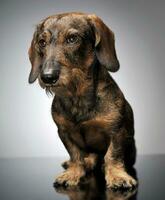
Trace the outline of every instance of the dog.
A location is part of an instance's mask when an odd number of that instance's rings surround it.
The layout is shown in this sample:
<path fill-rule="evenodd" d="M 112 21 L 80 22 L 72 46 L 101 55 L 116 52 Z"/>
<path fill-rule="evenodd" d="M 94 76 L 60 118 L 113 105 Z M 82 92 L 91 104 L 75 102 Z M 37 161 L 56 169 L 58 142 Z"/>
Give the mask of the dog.
<path fill-rule="evenodd" d="M 111 76 L 109 72 L 116 72 L 119 68 L 119 62 L 116 55 L 114 34 L 100 18 L 94 14 L 87 14 L 75 12 L 67 13 L 50 16 L 43 20 L 37 25 L 29 50 L 29 57 L 32 66 L 29 78 L 29 83 L 33 83 L 37 78 L 41 87 L 54 95 L 51 111 L 53 119 L 57 126 L 59 136 L 70 156 L 70 160 L 63 163 L 65 170 L 62 174 L 57 177 L 55 183 L 59 185 L 65 185 L 69 187 L 77 186 L 85 176 L 87 172 L 94 170 L 100 160 L 101 161 L 105 176 L 106 184 L 107 188 L 132 188 L 137 186 L 137 181 L 132 176 L 128 174 L 128 169 L 134 165 L 136 156 L 136 150 L 134 136 L 134 121 L 133 112 L 129 104 L 118 86 Z"/>

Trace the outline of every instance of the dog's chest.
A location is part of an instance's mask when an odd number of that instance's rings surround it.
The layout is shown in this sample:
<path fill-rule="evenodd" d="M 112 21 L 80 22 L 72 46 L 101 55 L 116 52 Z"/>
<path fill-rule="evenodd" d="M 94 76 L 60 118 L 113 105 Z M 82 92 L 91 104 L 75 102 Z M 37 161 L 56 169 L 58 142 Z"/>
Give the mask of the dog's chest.
<path fill-rule="evenodd" d="M 105 132 L 106 131 L 105 128 L 104 124 L 97 123 L 97 121 L 90 120 L 86 120 L 88 121 L 81 122 L 77 124 L 70 123 L 72 125 L 65 127 L 66 132 L 64 133 L 69 135 L 67 136 L 82 149 L 83 149 L 86 151 L 92 152 L 105 153 L 108 147 L 109 143 L 109 138 Z"/>
<path fill-rule="evenodd" d="M 71 99 L 67 98 L 64 99 L 64 98 L 59 101 L 54 102 L 54 106 L 52 107 L 57 113 L 61 113 L 57 115 L 62 116 L 63 120 L 55 120 L 58 126 L 62 126 L 62 129 L 65 129 L 67 134 L 69 134 L 69 137 L 73 139 L 71 140 L 73 141 L 83 149 L 87 149 L 90 151 L 94 151 L 103 152 L 105 151 L 107 147 L 106 142 L 108 141 L 105 135 L 104 130 L 106 126 L 105 125 L 105 124 L 100 121 L 99 123 L 93 119 L 97 112 L 97 106 L 95 105 L 99 105 L 99 101 L 98 99 L 98 103 L 96 101 L 92 96 L 88 95 L 83 97 Z"/>
<path fill-rule="evenodd" d="M 70 99 L 65 99 L 65 104 L 64 109 L 68 112 L 66 112 L 69 118 L 75 122 L 77 123 L 84 120 L 88 119 L 94 106 L 94 98 L 92 94 L 91 95 L 87 95 L 75 97 Z"/>

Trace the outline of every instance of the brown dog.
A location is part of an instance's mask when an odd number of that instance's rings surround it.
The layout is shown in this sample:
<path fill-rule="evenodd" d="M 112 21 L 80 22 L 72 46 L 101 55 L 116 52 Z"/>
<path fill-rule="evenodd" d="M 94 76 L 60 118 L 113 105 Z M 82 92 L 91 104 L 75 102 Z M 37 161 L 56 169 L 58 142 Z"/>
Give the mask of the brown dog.
<path fill-rule="evenodd" d="M 52 116 L 58 128 L 58 132 L 61 139 L 70 156 L 70 160 L 62 165 L 67 169 L 55 181 L 59 184 L 65 184 L 69 186 L 74 186 L 78 184 L 87 171 L 94 169 L 98 160 L 103 159 L 105 176 L 107 187 L 114 188 L 132 188 L 137 184 L 136 180 L 127 173 L 127 169 L 134 164 L 136 151 L 135 147 L 134 136 L 133 111 L 119 88 L 108 72 L 116 72 L 119 68 L 119 63 L 116 55 L 113 32 L 105 25 L 101 19 L 94 15 L 79 13 L 65 13 L 51 16 L 42 21 L 37 27 L 29 51 L 29 55 L 32 66 L 29 78 L 29 83 L 33 83 L 38 78 L 41 87 L 55 95 L 52 105 Z"/>

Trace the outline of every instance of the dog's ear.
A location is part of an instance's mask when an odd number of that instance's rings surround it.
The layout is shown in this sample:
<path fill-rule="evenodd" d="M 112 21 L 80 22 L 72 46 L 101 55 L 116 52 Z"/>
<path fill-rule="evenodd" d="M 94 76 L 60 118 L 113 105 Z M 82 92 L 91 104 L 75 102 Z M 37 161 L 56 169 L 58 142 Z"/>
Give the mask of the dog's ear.
<path fill-rule="evenodd" d="M 31 44 L 31 45 L 28 52 L 30 61 L 31 63 L 31 70 L 29 76 L 28 82 L 31 83 L 33 83 L 37 78 L 40 72 L 41 66 L 41 57 L 35 48 L 36 34 L 37 33 L 34 33 L 33 38 Z"/>
<path fill-rule="evenodd" d="M 114 34 L 104 23 L 100 18 L 93 14 L 94 15 L 88 15 L 89 18 L 93 28 L 94 28 L 95 37 L 95 41 L 96 55 L 100 63 L 104 66 L 111 72 L 116 72 L 119 68 L 119 62 L 117 58 L 115 47 L 115 43 Z"/>

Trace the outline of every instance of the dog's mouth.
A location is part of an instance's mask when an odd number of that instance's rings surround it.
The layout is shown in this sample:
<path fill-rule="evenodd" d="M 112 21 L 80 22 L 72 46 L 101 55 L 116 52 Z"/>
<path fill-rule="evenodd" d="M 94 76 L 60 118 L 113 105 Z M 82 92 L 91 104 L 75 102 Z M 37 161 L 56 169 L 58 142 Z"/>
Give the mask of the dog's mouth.
<path fill-rule="evenodd" d="M 57 80 L 50 84 L 45 84 L 44 82 L 44 85 L 43 89 L 45 89 L 47 95 L 50 95 L 48 94 L 53 95 L 55 91 L 55 87 L 56 89 L 59 85 L 58 82 L 58 78 Z"/>
<path fill-rule="evenodd" d="M 52 83 L 44 83 L 46 87 L 53 87 L 57 86 L 58 79 L 55 80 L 54 79 Z"/>

